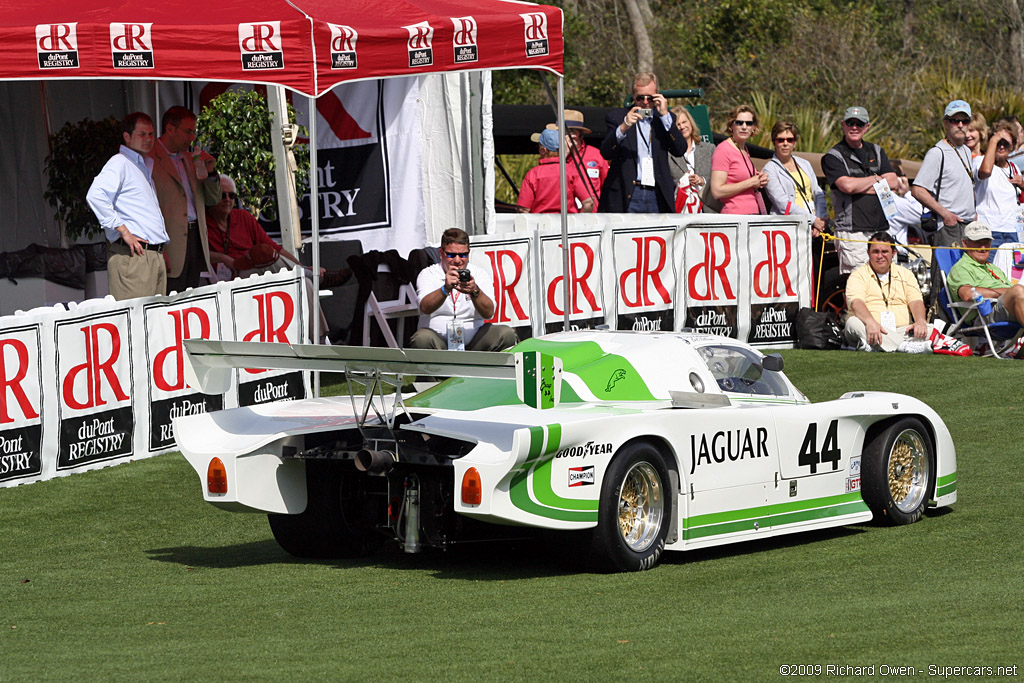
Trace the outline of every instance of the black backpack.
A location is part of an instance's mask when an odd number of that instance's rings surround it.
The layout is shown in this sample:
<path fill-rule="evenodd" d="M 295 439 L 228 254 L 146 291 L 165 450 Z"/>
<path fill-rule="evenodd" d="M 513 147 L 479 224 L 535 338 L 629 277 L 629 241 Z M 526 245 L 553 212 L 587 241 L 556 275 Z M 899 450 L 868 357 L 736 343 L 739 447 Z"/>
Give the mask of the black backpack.
<path fill-rule="evenodd" d="M 807 306 L 799 310 L 795 319 L 795 344 L 798 349 L 839 349 L 843 343 L 842 329 L 833 311 L 817 312 Z"/>

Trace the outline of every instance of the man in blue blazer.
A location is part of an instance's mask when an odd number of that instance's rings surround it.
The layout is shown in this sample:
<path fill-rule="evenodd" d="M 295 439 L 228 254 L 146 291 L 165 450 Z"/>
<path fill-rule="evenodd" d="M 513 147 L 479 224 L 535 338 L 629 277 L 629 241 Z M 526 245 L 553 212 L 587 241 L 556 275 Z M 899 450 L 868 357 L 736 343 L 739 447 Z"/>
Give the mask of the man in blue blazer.
<path fill-rule="evenodd" d="M 599 211 L 615 213 L 673 213 L 675 205 L 675 189 L 668 161 L 668 153 L 680 158 L 685 152 L 688 144 L 676 126 L 674 114 L 669 111 L 666 99 L 658 91 L 657 77 L 651 72 L 642 72 L 635 75 L 632 89 L 634 106 L 611 110 L 606 117 L 607 134 L 601 146 L 601 155 L 610 162 L 610 169 L 601 193 Z"/>

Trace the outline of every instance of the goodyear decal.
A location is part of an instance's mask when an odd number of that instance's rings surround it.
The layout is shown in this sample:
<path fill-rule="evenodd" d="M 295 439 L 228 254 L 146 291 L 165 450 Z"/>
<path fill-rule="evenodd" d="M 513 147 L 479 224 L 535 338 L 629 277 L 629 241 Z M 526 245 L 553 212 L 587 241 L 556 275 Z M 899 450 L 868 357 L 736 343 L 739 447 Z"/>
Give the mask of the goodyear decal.
<path fill-rule="evenodd" d="M 951 494 L 957 491 L 957 472 L 942 477 L 938 477 L 936 482 L 935 498 Z"/>
<path fill-rule="evenodd" d="M 754 528 L 779 528 L 787 525 L 855 514 L 870 511 L 858 492 L 844 494 L 802 501 L 796 501 L 731 511 L 696 516 L 685 519 L 683 523 L 683 538 L 689 540 L 750 530 Z"/>
<path fill-rule="evenodd" d="M 576 522 L 597 522 L 598 501 L 567 499 L 556 494 L 553 489 L 551 468 L 554 454 L 558 452 L 561 438 L 561 426 L 557 424 L 529 428 L 530 445 L 527 458 L 512 479 L 509 492 L 511 502 L 514 506 L 527 513 L 551 519 Z"/>

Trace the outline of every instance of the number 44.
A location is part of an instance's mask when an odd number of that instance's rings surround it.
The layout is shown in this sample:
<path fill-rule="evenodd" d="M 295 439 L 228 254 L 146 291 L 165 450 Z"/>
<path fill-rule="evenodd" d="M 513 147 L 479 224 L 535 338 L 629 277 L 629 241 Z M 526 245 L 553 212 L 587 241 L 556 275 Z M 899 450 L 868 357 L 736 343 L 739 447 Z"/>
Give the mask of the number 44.
<path fill-rule="evenodd" d="M 841 456 L 841 451 L 838 445 L 837 433 L 838 429 L 838 420 L 832 420 L 829 424 L 820 451 L 817 448 L 817 423 L 810 424 L 804 438 L 797 463 L 801 466 L 810 466 L 810 474 L 817 474 L 817 465 L 832 462 L 832 470 L 837 470 Z"/>

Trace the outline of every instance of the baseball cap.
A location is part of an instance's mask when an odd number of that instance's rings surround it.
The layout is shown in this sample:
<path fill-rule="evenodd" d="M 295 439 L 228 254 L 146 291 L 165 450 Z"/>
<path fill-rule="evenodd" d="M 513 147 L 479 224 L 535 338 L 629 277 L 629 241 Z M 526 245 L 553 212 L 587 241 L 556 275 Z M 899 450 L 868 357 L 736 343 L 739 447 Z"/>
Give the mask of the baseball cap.
<path fill-rule="evenodd" d="M 965 238 L 974 241 L 978 241 L 986 239 L 992 239 L 992 233 L 989 225 L 980 221 L 974 221 L 965 226 L 963 234 Z"/>
<path fill-rule="evenodd" d="M 557 151 L 559 147 L 559 140 L 557 130 L 550 129 L 546 129 L 540 133 L 535 133 L 531 135 L 531 141 L 538 143 L 546 149 L 550 151 Z"/>
<path fill-rule="evenodd" d="M 846 109 L 842 120 L 845 122 L 852 119 L 858 120 L 864 123 L 868 123 L 870 120 L 866 108 L 858 106 L 853 106 Z"/>
<path fill-rule="evenodd" d="M 944 113 L 944 117 L 950 117 L 957 113 L 963 113 L 970 117 L 973 114 L 970 105 L 965 101 L 959 99 L 950 102 L 946 107 Z"/>

